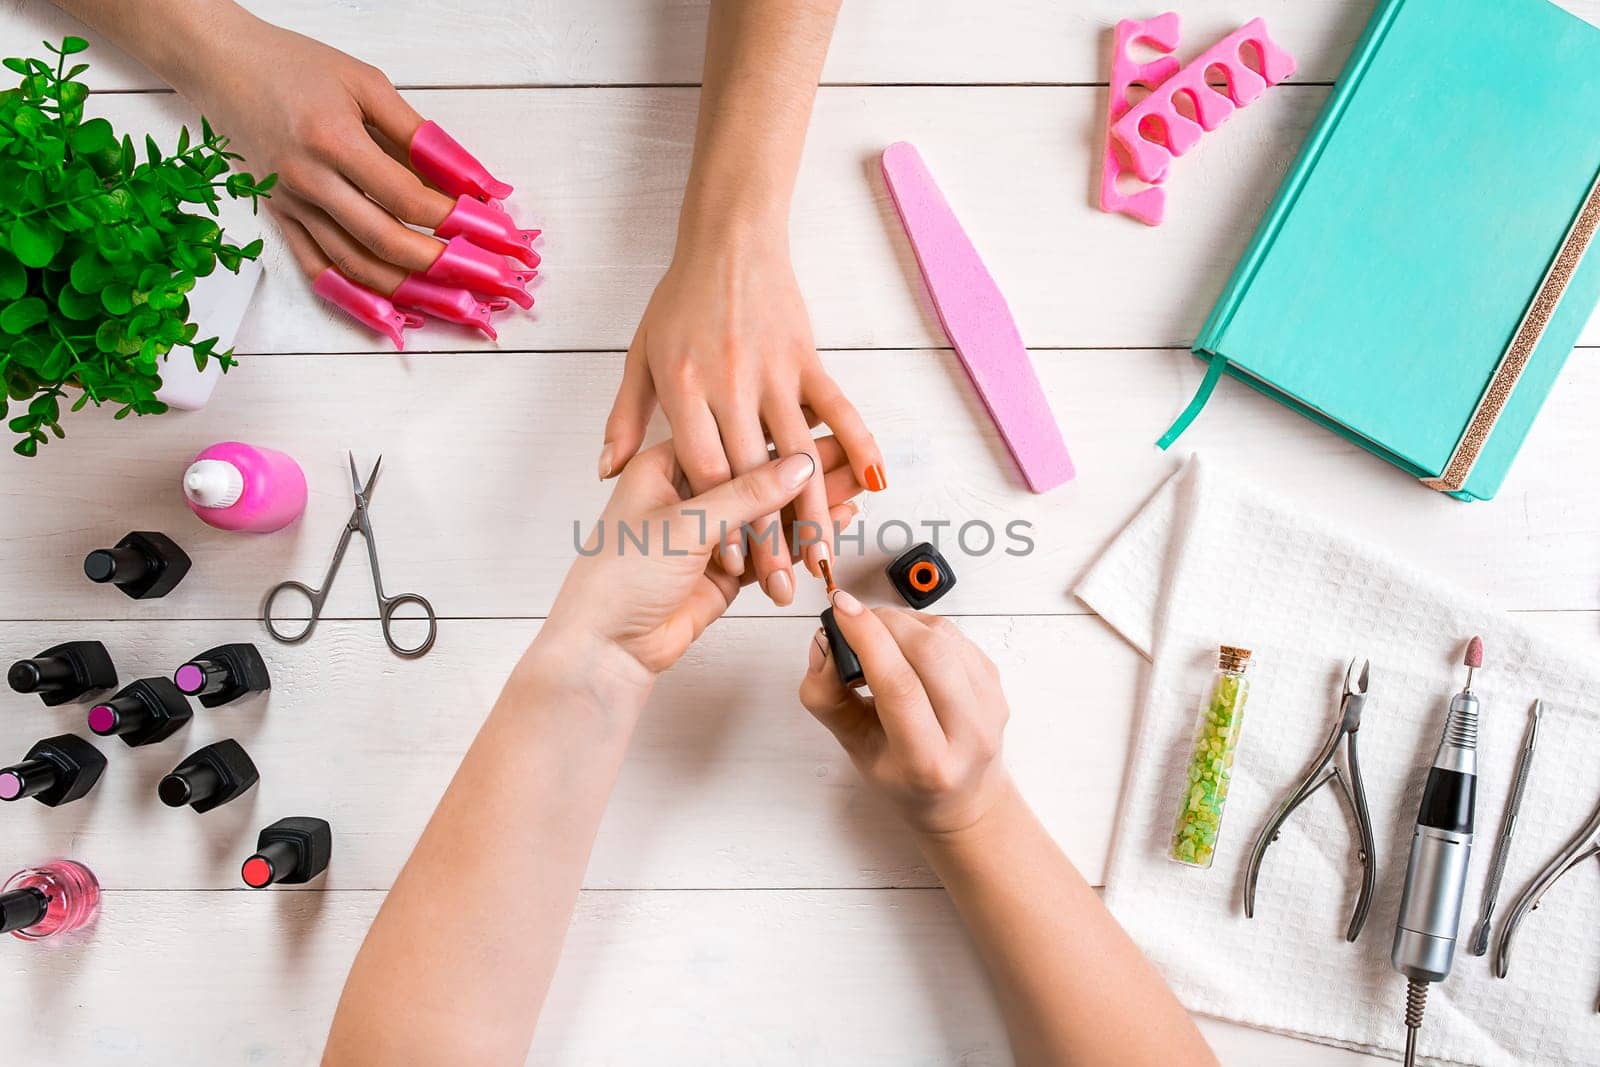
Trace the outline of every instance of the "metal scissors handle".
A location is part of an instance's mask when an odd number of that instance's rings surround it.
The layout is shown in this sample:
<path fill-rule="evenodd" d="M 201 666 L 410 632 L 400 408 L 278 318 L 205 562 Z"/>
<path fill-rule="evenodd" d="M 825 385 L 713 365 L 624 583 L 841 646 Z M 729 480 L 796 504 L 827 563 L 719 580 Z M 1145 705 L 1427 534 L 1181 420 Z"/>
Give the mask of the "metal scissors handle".
<path fill-rule="evenodd" d="M 417 658 L 427 653 L 435 642 L 437 635 L 437 618 L 430 602 L 418 593 L 402 593 L 391 596 L 384 593 L 379 562 L 368 511 L 372 489 L 381 466 L 381 456 L 370 473 L 364 487 L 359 478 L 352 453 L 350 461 L 355 507 L 345 525 L 319 588 L 313 588 L 298 580 L 285 580 L 269 589 L 262 607 L 262 621 L 273 638 L 288 645 L 304 642 L 315 629 L 320 619 L 329 588 L 340 567 L 352 536 L 359 532 L 366 544 L 384 641 L 393 654 L 406 658 Z M 425 613 L 427 628 L 423 642 L 413 647 L 401 646 L 392 634 L 396 609 L 407 604 L 418 605 Z M 303 629 L 293 632 L 282 631 L 274 614 L 274 604 L 282 594 L 291 591 L 305 598 L 310 606 L 309 618 Z"/>

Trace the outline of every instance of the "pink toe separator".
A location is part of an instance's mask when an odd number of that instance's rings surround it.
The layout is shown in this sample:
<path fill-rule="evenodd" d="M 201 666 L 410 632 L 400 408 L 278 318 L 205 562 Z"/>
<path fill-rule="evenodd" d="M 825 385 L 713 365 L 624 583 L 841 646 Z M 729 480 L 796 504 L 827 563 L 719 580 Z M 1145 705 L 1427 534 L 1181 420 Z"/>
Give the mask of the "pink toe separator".
<path fill-rule="evenodd" d="M 403 330 L 420 327 L 424 321 L 422 315 L 398 310 L 390 299 L 348 279 L 330 265 L 314 279 L 312 287 L 314 293 L 338 307 L 357 321 L 390 339 L 398 350 L 404 351 Z"/>
<path fill-rule="evenodd" d="M 428 280 L 423 275 L 412 273 L 394 292 L 393 301 L 400 306 L 416 310 L 441 320 L 476 328 L 492 340 L 497 340 L 497 333 L 491 323 L 491 314 L 507 309 L 510 301 L 497 297 L 483 301 L 466 290 L 442 286 Z"/>
<path fill-rule="evenodd" d="M 467 194 L 461 194 L 451 212 L 434 231 L 435 235 L 446 239 L 462 235 L 480 247 L 515 258 L 531 269 L 539 266 L 542 258 L 531 246 L 542 231 L 519 229 L 509 214 L 499 203 L 480 201 Z"/>
<path fill-rule="evenodd" d="M 409 149 L 410 159 L 417 172 L 450 196 L 470 195 L 481 200 L 501 200 L 513 193 L 513 187 L 493 177 L 482 164 L 432 120 L 423 123 L 414 134 Z"/>
<path fill-rule="evenodd" d="M 436 260 L 423 275 L 426 280 L 442 286 L 464 289 L 486 296 L 504 297 L 524 308 L 532 308 L 534 300 L 525 287 L 538 273 L 531 270 L 518 271 L 503 255 L 481 248 L 462 235 L 450 239 Z"/>
<path fill-rule="evenodd" d="M 1148 20 L 1122 20 L 1116 24 L 1109 84 L 1109 101 L 1100 192 L 1100 207 L 1103 212 L 1127 214 L 1151 226 L 1159 225 L 1164 218 L 1165 192 L 1158 188 L 1144 188 L 1129 194 L 1118 189 L 1118 180 L 1126 170 L 1113 142 L 1112 127 L 1130 108 L 1129 87 L 1136 84 L 1153 91 L 1179 70 L 1179 62 L 1173 54 L 1180 43 L 1179 15 L 1175 12 L 1168 12 Z M 1146 62 L 1135 61 L 1129 52 L 1135 42 L 1142 42 L 1163 53 L 1170 53 Z"/>
<path fill-rule="evenodd" d="M 1292 75 L 1297 67 L 1292 56 L 1270 39 L 1264 21 L 1258 17 L 1222 39 L 1169 78 L 1114 123 L 1113 134 L 1127 151 L 1134 173 L 1145 182 L 1162 181 L 1173 158 L 1189 151 L 1199 140 L 1203 132 L 1216 128 L 1236 110 L 1257 100 L 1268 86 L 1275 85 Z M 1207 84 L 1207 71 L 1218 67 L 1225 77 L 1226 92 Z M 1244 62 L 1243 50 L 1252 45 L 1260 57 L 1260 73 Z M 1179 110 L 1174 100 L 1180 93 L 1188 99 L 1194 115 L 1192 119 Z M 1154 142 L 1142 130 L 1149 119 L 1152 135 L 1165 137 L 1165 143 Z"/>

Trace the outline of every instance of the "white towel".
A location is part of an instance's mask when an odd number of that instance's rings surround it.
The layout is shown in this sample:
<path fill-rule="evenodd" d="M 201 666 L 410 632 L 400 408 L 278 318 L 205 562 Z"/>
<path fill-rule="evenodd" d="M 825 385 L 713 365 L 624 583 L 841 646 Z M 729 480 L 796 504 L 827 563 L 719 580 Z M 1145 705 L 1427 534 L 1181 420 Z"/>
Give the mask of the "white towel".
<path fill-rule="evenodd" d="M 1569 872 L 1518 931 L 1507 980 L 1493 978 L 1488 960 L 1466 953 L 1532 700 L 1542 697 L 1546 710 L 1501 893 L 1499 914 L 1581 826 L 1600 798 L 1600 662 L 1563 650 L 1541 632 L 1379 550 L 1347 539 L 1198 460 L 1191 460 L 1139 513 L 1083 580 L 1075 592 L 1153 663 L 1108 877 L 1106 902 L 1165 975 L 1185 1005 L 1197 1012 L 1336 1045 L 1397 1056 L 1404 1042 L 1404 981 L 1388 962 L 1408 851 L 1425 772 L 1440 738 L 1448 700 L 1465 679 L 1461 659 L 1468 637 L 1482 634 L 1486 660 L 1473 685 L 1482 703 L 1476 838 L 1454 969 L 1446 981 L 1431 987 L 1419 1046 L 1426 1061 L 1473 1064 L 1600 1063 L 1600 863 Z M 1213 869 L 1194 870 L 1165 858 L 1198 707 L 1222 643 L 1253 648 L 1243 733 Z M 1359 756 L 1377 844 L 1377 889 L 1358 943 L 1343 940 L 1360 884 L 1351 816 L 1331 784 L 1300 806 L 1265 856 L 1254 919 L 1243 916 L 1242 889 L 1248 853 L 1261 826 L 1307 769 L 1332 728 L 1348 660 L 1371 659 L 1371 683 L 1359 733 Z"/>

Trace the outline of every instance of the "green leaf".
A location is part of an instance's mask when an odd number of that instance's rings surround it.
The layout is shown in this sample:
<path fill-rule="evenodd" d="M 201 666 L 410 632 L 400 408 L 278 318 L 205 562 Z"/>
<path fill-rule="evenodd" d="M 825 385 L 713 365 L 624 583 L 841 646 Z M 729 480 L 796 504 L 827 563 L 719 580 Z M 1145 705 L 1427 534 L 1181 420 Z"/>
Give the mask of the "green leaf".
<path fill-rule="evenodd" d="M 95 118 L 83 123 L 74 129 L 69 138 L 69 144 L 74 152 L 80 154 L 91 154 L 101 152 L 114 146 L 117 142 L 114 130 L 110 122 L 103 118 Z"/>
<path fill-rule="evenodd" d="M 75 54 L 87 50 L 90 42 L 80 37 L 74 36 L 66 36 L 59 51 L 63 55 Z"/>
<path fill-rule="evenodd" d="M 56 302 L 62 314 L 72 321 L 83 322 L 100 318 L 103 314 L 100 297 L 94 294 L 84 293 L 70 285 L 61 289 Z"/>
<path fill-rule="evenodd" d="M 112 272 L 109 264 L 91 249 L 79 255 L 74 261 L 70 269 L 69 276 L 72 287 L 83 293 L 96 293 L 112 279 Z"/>
<path fill-rule="evenodd" d="M 49 309 L 42 299 L 35 297 L 27 297 L 9 304 L 0 314 L 0 330 L 7 334 L 18 335 L 25 333 L 49 317 Z"/>
<path fill-rule="evenodd" d="M 100 293 L 100 301 L 108 313 L 117 316 L 127 315 L 131 310 L 133 305 L 131 288 L 124 284 L 111 284 L 102 289 Z"/>
<path fill-rule="evenodd" d="M 4 250 L 0 250 L 0 301 L 11 301 L 19 298 L 27 291 L 27 271 L 15 257 Z"/>
<path fill-rule="evenodd" d="M 57 249 L 59 237 L 46 224 L 24 216 L 13 223 L 9 234 L 12 253 L 24 266 L 42 268 L 50 263 Z"/>

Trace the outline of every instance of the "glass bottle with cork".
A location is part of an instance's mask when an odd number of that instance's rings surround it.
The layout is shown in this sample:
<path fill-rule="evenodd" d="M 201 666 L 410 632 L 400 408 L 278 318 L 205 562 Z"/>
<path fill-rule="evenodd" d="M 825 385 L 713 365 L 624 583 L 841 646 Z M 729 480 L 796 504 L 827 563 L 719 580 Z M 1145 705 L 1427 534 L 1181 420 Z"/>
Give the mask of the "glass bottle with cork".
<path fill-rule="evenodd" d="M 1169 851 L 1171 860 L 1206 870 L 1212 866 L 1243 721 L 1243 714 L 1249 691 L 1247 672 L 1251 650 L 1227 645 L 1220 647 L 1218 665 L 1202 698 L 1194 732 L 1194 740 Z"/>

